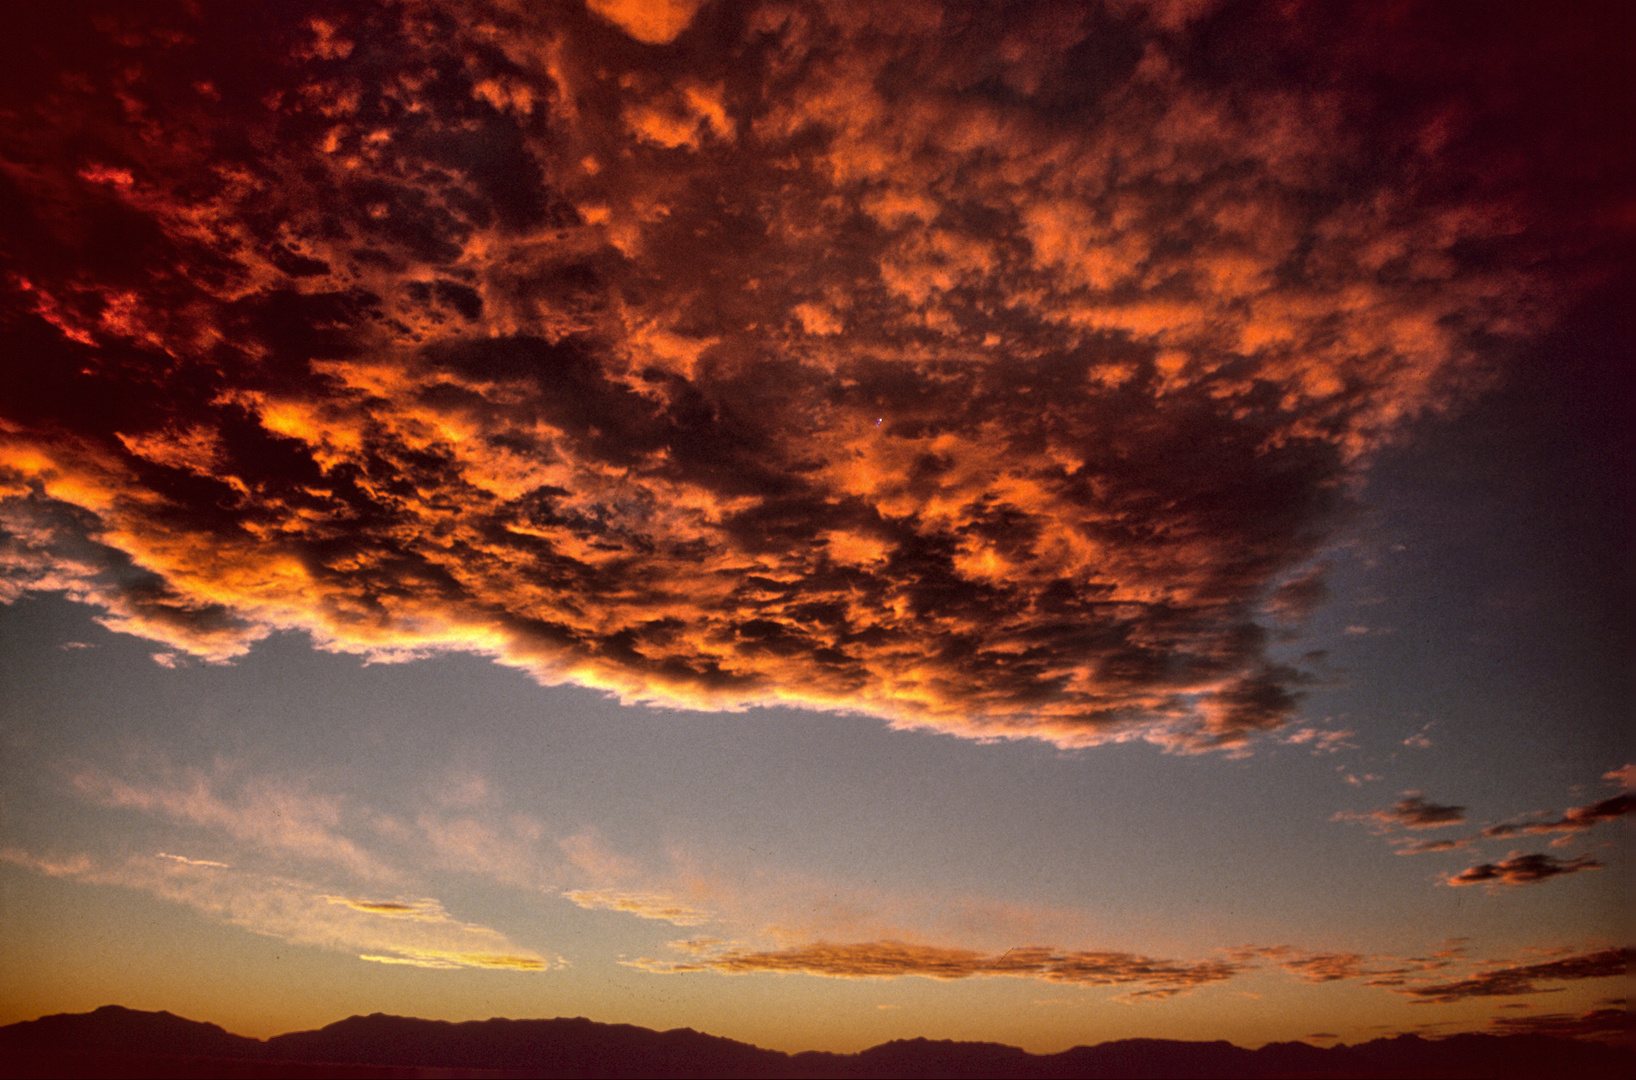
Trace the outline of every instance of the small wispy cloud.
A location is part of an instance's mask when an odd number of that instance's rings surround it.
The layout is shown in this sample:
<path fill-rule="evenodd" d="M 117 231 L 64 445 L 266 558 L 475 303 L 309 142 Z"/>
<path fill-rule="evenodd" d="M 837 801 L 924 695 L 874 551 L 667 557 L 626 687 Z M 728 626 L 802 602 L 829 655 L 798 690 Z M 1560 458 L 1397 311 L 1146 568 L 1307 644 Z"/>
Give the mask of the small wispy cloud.
<path fill-rule="evenodd" d="M 1285 744 L 1309 746 L 1314 755 L 1331 754 L 1347 749 L 1358 749 L 1357 744 L 1350 741 L 1357 734 L 1351 729 L 1328 730 L 1311 727 L 1303 727 L 1281 737 L 1279 741 Z"/>
<path fill-rule="evenodd" d="M 208 867 L 229 868 L 230 864 L 212 860 L 196 859 L 178 855 L 159 852 L 155 857 L 173 861 L 192 866 Z"/>
<path fill-rule="evenodd" d="M 108 862 L 81 855 L 70 859 L 46 859 L 15 849 L 0 850 L 0 860 L 90 884 L 138 890 L 187 907 L 208 917 L 278 940 L 355 954 L 372 961 L 431 967 L 545 971 L 565 961 L 518 945 L 498 930 L 452 917 L 436 899 L 372 900 L 333 895 L 298 879 L 236 869 L 216 863 L 165 856 L 132 858 L 123 862 Z"/>
<path fill-rule="evenodd" d="M 68 777 L 73 791 L 98 806 L 157 814 L 176 822 L 213 830 L 264 851 L 337 865 L 367 878 L 390 879 L 397 872 L 358 845 L 341 830 L 346 817 L 345 801 L 274 777 L 243 776 L 230 767 L 219 766 L 214 771 L 161 769 L 159 778 L 124 779 L 93 765 L 76 767 Z"/>
<path fill-rule="evenodd" d="M 1552 819 L 1502 823 L 1483 829 L 1483 836 L 1493 838 L 1524 835 L 1583 832 L 1605 822 L 1615 820 L 1636 810 L 1636 795 L 1628 792 L 1585 806 L 1570 808 L 1559 817 Z"/>
<path fill-rule="evenodd" d="M 1422 726 L 1420 730 L 1410 735 L 1402 741 L 1402 745 L 1421 749 L 1430 748 L 1434 745 L 1428 732 L 1437 724 L 1434 720 Z"/>
<path fill-rule="evenodd" d="M 1407 838 L 1399 838 L 1389 841 L 1394 845 L 1396 855 L 1412 855 L 1442 852 L 1461 849 L 1467 847 L 1473 842 L 1473 838 L 1466 837 L 1457 839 L 1431 840 L 1411 840 Z"/>
<path fill-rule="evenodd" d="M 343 905 L 355 911 L 392 918 L 408 918 L 438 921 L 446 918 L 439 903 L 435 900 L 425 899 L 410 901 L 383 901 L 327 895 L 322 898 L 331 903 Z"/>
<path fill-rule="evenodd" d="M 690 905 L 671 896 L 622 892 L 611 890 L 573 890 L 561 894 L 567 899 L 584 909 L 613 911 L 631 915 L 641 918 L 667 922 L 680 926 L 695 926 L 715 921 L 714 913 Z"/>
<path fill-rule="evenodd" d="M 1444 879 L 1445 884 L 1456 887 L 1483 884 L 1498 886 L 1514 886 L 1535 884 L 1557 877 L 1588 870 L 1601 869 L 1604 864 L 1586 855 L 1564 861 L 1548 854 L 1536 853 L 1529 854 L 1513 853 L 1502 861 L 1480 863 Z"/>
<path fill-rule="evenodd" d="M 1426 799 L 1417 791 L 1404 792 L 1405 797 L 1392 805 L 1362 813 L 1347 811 L 1336 812 L 1330 820 L 1372 823 L 1378 833 L 1399 827 L 1418 830 L 1444 827 L 1461 823 L 1465 820 L 1465 806 L 1437 804 Z"/>

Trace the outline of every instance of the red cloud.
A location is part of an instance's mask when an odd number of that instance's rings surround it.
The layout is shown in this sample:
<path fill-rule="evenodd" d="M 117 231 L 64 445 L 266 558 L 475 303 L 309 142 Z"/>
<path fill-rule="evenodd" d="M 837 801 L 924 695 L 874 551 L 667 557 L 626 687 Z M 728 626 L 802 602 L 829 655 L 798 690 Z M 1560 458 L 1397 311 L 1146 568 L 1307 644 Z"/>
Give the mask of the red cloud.
<path fill-rule="evenodd" d="M 0 598 L 49 590 L 95 606 L 109 625 L 208 661 L 229 661 L 275 630 L 304 630 L 325 647 L 391 660 L 460 649 L 641 701 L 710 708 L 776 703 L 870 711 L 903 726 L 1076 745 L 1141 736 L 1180 750 L 1231 747 L 1287 722 L 1305 677 L 1270 657 L 1263 615 L 1296 618 L 1322 597 L 1311 572 L 1372 452 L 1411 418 L 1455 403 L 1480 383 L 1477 344 L 1537 331 L 1564 299 L 1559 251 L 1595 249 L 1607 232 L 1528 148 L 1560 127 L 1494 104 L 1494 78 L 1555 100 L 1573 88 L 1516 44 L 1536 30 L 1504 22 L 1470 56 L 1452 55 L 1434 10 L 1396 24 L 1273 7 L 1182 26 L 1015 3 L 970 10 L 934 34 L 851 4 L 749 9 L 711 49 L 633 48 L 583 5 L 530 5 L 469 20 L 438 5 L 346 7 L 318 20 L 278 4 L 250 36 L 228 6 L 100 16 L 73 4 L 40 10 L 12 69 L 27 89 L 0 118 L 6 205 L 0 349 L 29 368 L 0 387 Z M 592 7 L 647 43 L 683 40 L 688 4 L 651 26 L 610 2 Z M 1301 94 L 1260 80 L 1273 69 L 1308 73 Z M 1397 68 L 1436 40 L 1438 63 Z M 1377 91 L 1408 78 L 1415 104 Z"/>

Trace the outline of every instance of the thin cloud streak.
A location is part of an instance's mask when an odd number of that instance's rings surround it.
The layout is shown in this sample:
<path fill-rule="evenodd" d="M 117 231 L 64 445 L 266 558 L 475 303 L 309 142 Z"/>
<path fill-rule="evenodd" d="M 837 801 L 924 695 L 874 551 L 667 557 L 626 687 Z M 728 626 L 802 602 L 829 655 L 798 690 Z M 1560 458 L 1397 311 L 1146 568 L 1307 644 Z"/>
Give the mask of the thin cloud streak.
<path fill-rule="evenodd" d="M 1407 988 L 1401 992 L 1424 1002 L 1449 1003 L 1475 998 L 1519 995 L 1537 992 L 1544 983 L 1625 976 L 1628 972 L 1632 955 L 1630 948 L 1611 948 L 1538 964 L 1503 966 L 1456 982 Z"/>
<path fill-rule="evenodd" d="M 782 704 L 873 713 L 899 726 L 1078 746 L 1139 737 L 1182 752 L 1236 747 L 1289 721 L 1308 676 L 1270 657 L 1264 619 L 1297 620 L 1324 596 L 1315 558 L 1336 533 L 1369 456 L 1413 418 L 1455 406 L 1488 380 L 1478 349 L 1535 335 L 1570 297 L 1566 252 L 1594 264 L 1604 235 L 1563 210 L 1599 193 L 1563 192 L 1484 139 L 1491 104 L 1453 57 L 1417 75 L 1431 110 L 1397 117 L 1374 89 L 1399 63 L 1381 22 L 1265 5 L 1172 18 L 1164 7 L 930 6 L 924 27 L 855 4 L 707 6 L 669 21 L 635 21 L 626 5 L 511 7 L 451 1 L 331 9 L 277 4 L 251 29 L 228 9 L 177 10 L 142 28 L 53 8 L 18 67 L 38 90 L 0 120 L 8 149 L 4 350 L 34 359 L 33 377 L 0 390 L 0 599 L 59 591 L 176 657 L 228 663 L 275 630 L 304 630 L 321 647 L 389 661 L 458 649 L 638 701 L 700 709 Z M 1313 76 L 1300 93 L 1260 82 L 1254 72 L 1294 63 Z M 1557 83 L 1520 53 L 1505 75 L 1550 93 Z"/>
<path fill-rule="evenodd" d="M 1574 833 L 1588 830 L 1603 822 L 1615 820 L 1636 810 L 1636 795 L 1626 793 L 1585 806 L 1570 808 L 1559 819 L 1518 823 L 1501 823 L 1484 829 L 1482 836 L 1492 838 L 1520 835 L 1536 835 L 1556 833 Z"/>
<path fill-rule="evenodd" d="M 93 767 L 85 766 L 74 769 L 69 782 L 79 795 L 98 806 L 155 813 L 184 824 L 219 830 L 260 850 L 333 864 L 369 879 L 391 879 L 397 873 L 340 832 L 345 813 L 343 801 L 271 779 L 251 777 L 238 782 L 230 775 L 210 775 L 200 770 L 187 770 L 158 782 L 130 782 Z"/>
<path fill-rule="evenodd" d="M 986 976 L 1030 977 L 1049 982 L 1091 986 L 1141 984 L 1132 997 L 1164 998 L 1232 978 L 1242 969 L 1237 964 L 1214 960 L 1187 964 L 1116 952 L 1063 952 L 1044 947 L 1018 947 L 999 954 L 986 954 L 959 948 L 886 941 L 843 944 L 820 942 L 796 948 L 759 951 L 729 947 L 685 961 L 664 961 L 642 958 L 628 964 L 663 975 L 708 971 L 725 974 L 792 973 L 847 978 L 918 976 L 946 980 Z"/>
<path fill-rule="evenodd" d="M 1562 860 L 1548 854 L 1536 853 L 1514 853 L 1499 862 L 1477 864 L 1444 879 L 1444 884 L 1457 887 L 1481 884 L 1493 886 L 1516 886 L 1536 884 L 1553 878 L 1588 870 L 1601 869 L 1604 864 L 1588 856 Z"/>
<path fill-rule="evenodd" d="M 609 890 L 573 890 L 563 892 L 564 898 L 585 909 L 613 911 L 632 915 L 641 918 L 668 922 L 678 926 L 697 926 L 716 921 L 712 913 L 687 904 L 671 896 L 632 893 Z"/>
<path fill-rule="evenodd" d="M 517 945 L 497 930 L 452 918 L 436 900 L 370 902 L 331 895 L 299 880 L 206 864 L 138 857 L 119 863 L 104 863 L 85 856 L 66 861 L 42 859 L 19 850 L 0 850 L 0 860 L 92 884 L 138 890 L 187 907 L 231 925 L 283 941 L 359 955 L 361 959 L 447 969 L 472 968 L 545 971 L 564 962 Z"/>

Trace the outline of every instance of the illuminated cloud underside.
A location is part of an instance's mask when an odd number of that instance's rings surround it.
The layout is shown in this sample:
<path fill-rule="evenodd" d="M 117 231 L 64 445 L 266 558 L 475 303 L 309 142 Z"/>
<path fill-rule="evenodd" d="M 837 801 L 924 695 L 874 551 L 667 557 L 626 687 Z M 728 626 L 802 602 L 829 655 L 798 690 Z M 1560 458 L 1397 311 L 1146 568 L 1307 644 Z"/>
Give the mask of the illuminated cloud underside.
<path fill-rule="evenodd" d="M 1133 997 L 1165 998 L 1196 987 L 1230 979 L 1241 967 L 1221 960 L 1184 964 L 1117 952 L 1065 952 L 1043 947 L 1014 948 L 996 956 L 959 948 L 885 941 L 849 944 L 818 942 L 802 947 L 769 951 L 724 948 L 695 960 L 676 962 L 641 959 L 630 963 L 645 970 L 670 974 L 711 971 L 728 974 L 793 973 L 847 978 L 921 976 L 947 980 L 999 975 L 1036 978 L 1051 982 L 1087 985 L 1145 984 Z"/>
<path fill-rule="evenodd" d="M 855 710 L 970 737 L 1035 737 L 1073 746 L 1138 736 L 1184 750 L 1235 745 L 1288 719 L 1303 676 L 1267 659 L 1268 630 L 1322 598 L 1312 559 L 1330 538 L 1368 455 L 1409 418 L 1447 406 L 1483 382 L 1478 346 L 1536 331 L 1560 298 L 1522 255 L 1550 240 L 1550 209 L 1486 178 L 1470 102 L 1377 118 L 1337 58 L 1392 54 L 1363 39 L 1306 62 L 1337 76 L 1297 93 L 1259 83 L 1178 7 L 1092 6 L 661 5 L 648 23 L 612 1 L 590 6 L 412 3 L 319 16 L 288 3 L 241 24 L 230 9 L 125 26 L 116 15 L 41 37 L 30 107 L 0 115 L 9 229 L 5 349 L 32 367 L 0 393 L 0 599 L 53 590 L 101 609 L 104 624 L 205 661 L 228 661 L 274 630 L 307 631 L 322 647 L 390 660 L 460 649 L 635 700 L 706 709 L 777 703 Z M 1255 48 L 1327 37 L 1261 12 Z"/>

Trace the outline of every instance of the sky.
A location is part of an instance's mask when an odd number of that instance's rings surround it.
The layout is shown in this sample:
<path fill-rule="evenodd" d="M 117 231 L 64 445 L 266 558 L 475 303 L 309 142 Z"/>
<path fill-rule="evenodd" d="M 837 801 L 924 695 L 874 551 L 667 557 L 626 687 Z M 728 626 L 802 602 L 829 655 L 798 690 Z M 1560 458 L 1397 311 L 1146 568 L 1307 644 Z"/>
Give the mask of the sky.
<path fill-rule="evenodd" d="M 0 1022 L 121 1003 L 265 1036 L 375 1011 L 444 1019 L 563 1016 L 706 1031 L 781 1050 L 854 1050 L 906 1036 L 1001 1041 L 1041 1053 L 1123 1037 L 1351 1042 L 1404 1032 L 1614 1032 L 1627 1024 L 1631 684 L 1632 86 L 1614 7 L 1441 3 L 437 1 L 292 3 L 35 5 L 0 67 Z"/>

